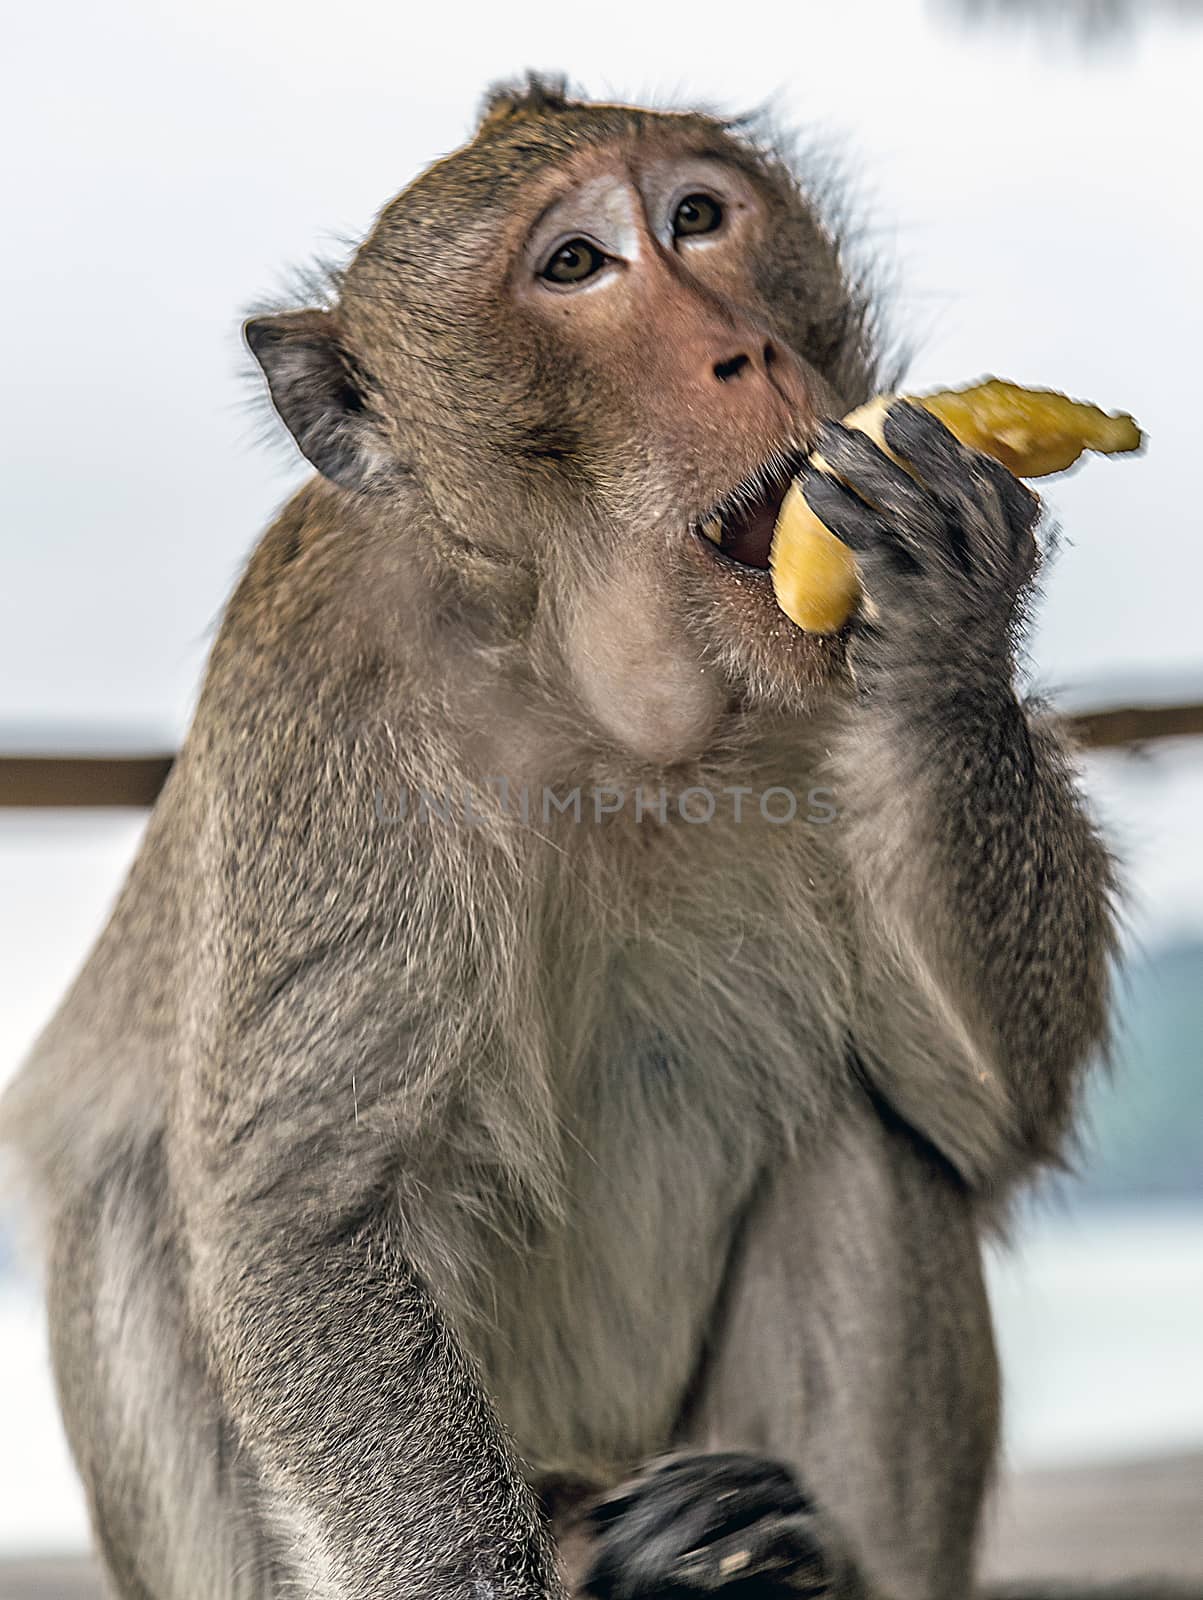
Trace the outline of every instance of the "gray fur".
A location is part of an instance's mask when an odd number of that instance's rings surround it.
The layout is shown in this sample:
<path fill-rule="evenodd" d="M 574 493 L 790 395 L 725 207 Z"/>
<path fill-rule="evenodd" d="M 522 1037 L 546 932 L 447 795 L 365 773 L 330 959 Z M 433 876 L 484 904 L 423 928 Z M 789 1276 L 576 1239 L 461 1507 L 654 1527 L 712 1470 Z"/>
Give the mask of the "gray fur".
<path fill-rule="evenodd" d="M 723 140 L 764 186 L 781 242 L 757 276 L 755 322 L 793 351 L 817 408 L 841 408 L 872 388 L 871 353 L 836 250 L 783 170 L 708 120 L 583 106 L 544 94 L 497 97 L 477 141 L 393 203 L 345 278 L 339 307 L 295 339 L 254 336 L 278 404 L 334 479 L 310 481 L 265 536 L 229 605 L 191 731 L 108 929 L 2 1106 L 45 1235 L 59 1392 L 114 1594 L 128 1600 L 550 1596 L 559 1583 L 530 1485 L 606 1489 L 672 1445 L 758 1449 L 788 1463 L 829 1518 L 857 1596 L 963 1600 L 995 1434 L 996 1374 L 976 1239 L 1018 1179 L 1056 1151 L 1082 1064 L 1104 1031 L 1109 874 L 1059 745 L 1031 723 L 946 704 L 942 721 L 915 721 L 911 700 L 861 702 L 840 642 L 807 640 L 771 609 L 713 588 L 679 552 L 678 507 L 712 498 L 707 472 L 741 478 L 765 440 L 658 451 L 655 384 L 628 365 L 610 392 L 519 338 L 461 263 L 479 246 L 478 216 L 613 141 Z M 669 821 L 517 814 L 495 806 L 441 819 L 400 797 L 482 794 L 499 774 L 516 789 L 666 788 Z M 696 786 L 835 790 L 837 820 L 775 824 L 755 809 L 692 825 L 672 810 Z M 319 415 L 341 391 L 331 371 L 360 387 L 346 416 Z M 1018 743 L 1026 751 L 1022 792 L 1007 778 Z M 927 687 L 953 672 L 954 640 Z"/>

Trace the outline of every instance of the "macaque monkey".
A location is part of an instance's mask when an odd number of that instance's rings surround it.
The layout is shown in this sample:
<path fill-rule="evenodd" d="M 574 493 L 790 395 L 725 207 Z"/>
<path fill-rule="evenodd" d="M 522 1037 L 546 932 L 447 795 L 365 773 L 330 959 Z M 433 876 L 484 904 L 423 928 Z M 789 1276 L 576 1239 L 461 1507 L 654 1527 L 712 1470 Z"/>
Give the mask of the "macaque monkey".
<path fill-rule="evenodd" d="M 1084 1066 L 1107 1033 L 1112 871 L 1056 734 L 1014 687 L 1015 643 L 1036 560 L 1034 496 L 914 406 L 894 405 L 885 438 L 922 481 L 831 421 L 881 387 L 871 309 L 797 175 L 753 133 L 707 116 L 583 102 L 535 78 L 493 94 L 472 142 L 428 170 L 388 205 L 321 307 L 254 317 L 244 330 L 279 414 L 315 471 L 262 538 L 225 612 L 193 724 L 109 925 L 5 1101 L 3 1119 L 44 1233 L 53 1363 L 110 1590 L 122 1600 L 534 1600 L 568 1584 L 607 1599 L 812 1595 L 859 1600 L 965 1600 L 997 1433 L 996 1364 L 979 1251 L 1021 1181 L 1059 1152 Z M 838 637 L 806 635 L 773 604 L 768 540 L 786 485 L 816 444 L 839 478 L 807 477 L 810 503 L 857 550 L 868 603 Z"/>

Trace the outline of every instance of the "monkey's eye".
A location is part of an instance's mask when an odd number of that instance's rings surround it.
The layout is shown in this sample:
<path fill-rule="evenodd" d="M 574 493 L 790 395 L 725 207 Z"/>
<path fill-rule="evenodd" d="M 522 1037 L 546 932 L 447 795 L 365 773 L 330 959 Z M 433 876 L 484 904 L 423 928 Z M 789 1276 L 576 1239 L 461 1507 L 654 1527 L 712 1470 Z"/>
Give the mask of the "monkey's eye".
<path fill-rule="evenodd" d="M 543 268 L 539 275 L 544 279 L 557 284 L 573 285 L 581 283 L 591 277 L 604 266 L 607 257 L 587 239 L 578 237 L 569 240 L 558 248 Z"/>
<path fill-rule="evenodd" d="M 722 206 L 715 198 L 703 193 L 694 193 L 683 198 L 677 207 L 673 220 L 673 234 L 675 238 L 701 235 L 716 232 L 722 223 L 724 214 Z"/>

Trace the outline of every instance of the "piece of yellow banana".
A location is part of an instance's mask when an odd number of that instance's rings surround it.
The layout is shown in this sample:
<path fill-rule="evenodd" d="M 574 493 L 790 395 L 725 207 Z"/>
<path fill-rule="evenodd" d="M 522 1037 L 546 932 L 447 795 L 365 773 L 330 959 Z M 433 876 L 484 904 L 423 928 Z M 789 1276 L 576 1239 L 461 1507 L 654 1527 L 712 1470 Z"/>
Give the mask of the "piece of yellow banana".
<path fill-rule="evenodd" d="M 1094 405 L 1076 402 L 1056 391 L 1028 389 L 993 378 L 967 388 L 904 398 L 932 413 L 964 444 L 991 456 L 1019 476 L 1037 477 L 1067 469 L 1086 449 L 1108 454 L 1138 450 L 1143 436 L 1130 414 L 1107 414 Z M 831 633 L 842 627 L 856 607 L 860 593 L 859 571 L 852 550 L 832 534 L 808 507 L 797 482 L 788 490 L 775 527 L 770 562 L 774 591 L 780 608 L 799 626 L 810 632 Z M 898 395 L 878 396 L 843 418 L 844 425 L 864 432 L 893 459 L 898 460 L 885 444 L 883 433 L 885 414 Z M 823 458 L 817 453 L 810 458 L 812 466 L 825 469 Z"/>

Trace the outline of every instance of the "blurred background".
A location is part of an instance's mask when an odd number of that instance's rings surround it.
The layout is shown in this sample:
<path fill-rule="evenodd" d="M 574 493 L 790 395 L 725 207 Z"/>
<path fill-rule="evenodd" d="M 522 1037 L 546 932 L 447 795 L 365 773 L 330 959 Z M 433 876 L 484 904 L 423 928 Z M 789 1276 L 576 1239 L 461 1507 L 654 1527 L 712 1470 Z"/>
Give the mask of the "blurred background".
<path fill-rule="evenodd" d="M 259 531 L 304 474 L 288 449 L 265 449 L 237 333 L 241 314 L 316 255 L 341 257 L 391 192 L 467 135 L 484 85 L 530 66 L 562 70 L 592 95 L 743 110 L 766 102 L 816 150 L 815 174 L 846 173 L 857 255 L 883 263 L 893 331 L 913 350 L 912 385 L 959 383 L 988 370 L 1134 411 L 1151 438 L 1145 459 L 1101 462 L 1046 485 L 1062 534 L 1031 652 L 1032 681 L 1066 708 L 1203 701 L 1202 564 L 1198 371 L 1203 331 L 1203 7 L 1180 0 L 797 0 L 779 5 L 457 6 L 425 13 L 375 0 L 110 0 L 60 0 L 9 15 L 0 84 L 6 380 L 0 396 L 0 755 L 169 752 L 182 736 L 219 609 Z M 1008 1393 L 1007 1464 L 1020 1477 L 1001 1519 L 1024 1519 L 1026 1559 L 1081 1576 L 1107 1544 L 1117 1483 L 1149 1503 L 1152 1522 L 1125 1537 L 1128 1564 L 1203 1573 L 1203 739 L 1177 738 L 1087 756 L 1085 779 L 1126 866 L 1130 888 L 1115 1070 L 1096 1084 L 1077 1175 L 1047 1186 L 1026 1210 L 1014 1246 L 991 1261 Z M 13 1070 L 93 939 L 140 838 L 143 810 L 0 809 L 0 1081 Z M 0 1238 L 0 1557 L 84 1549 L 86 1522 L 53 1407 L 36 1292 L 18 1264 L 11 1227 Z M 1099 1526 L 1067 1554 L 1065 1489 Z M 999 1535 L 996 1569 L 1014 1567 L 1016 1540 Z"/>

